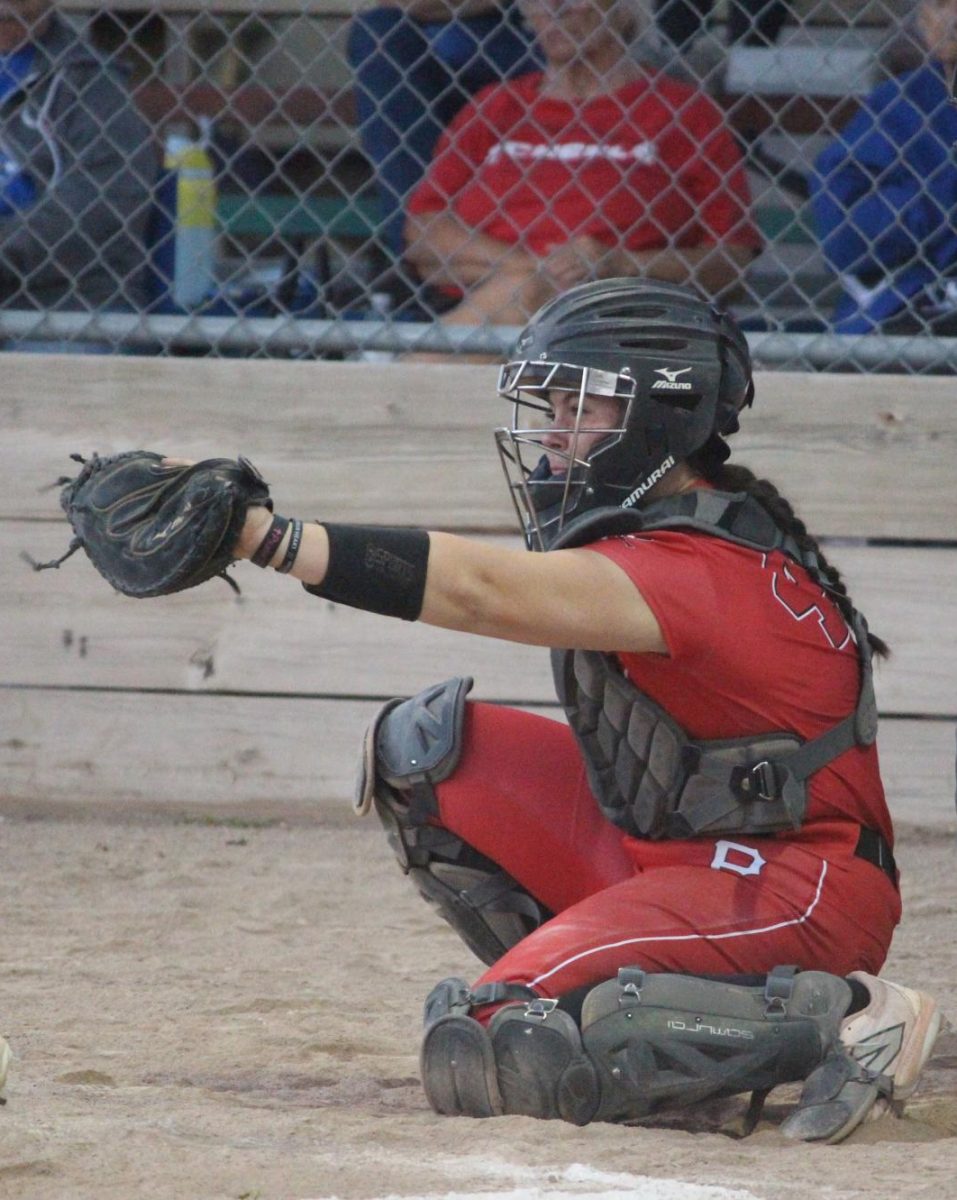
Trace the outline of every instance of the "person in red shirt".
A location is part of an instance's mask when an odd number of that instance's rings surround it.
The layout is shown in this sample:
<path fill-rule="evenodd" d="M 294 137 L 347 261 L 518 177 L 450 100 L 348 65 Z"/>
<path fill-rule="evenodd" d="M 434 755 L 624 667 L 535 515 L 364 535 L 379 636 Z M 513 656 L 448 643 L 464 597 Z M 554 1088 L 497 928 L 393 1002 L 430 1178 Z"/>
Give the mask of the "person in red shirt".
<path fill-rule="evenodd" d="M 706 94 L 639 64 L 627 51 L 630 29 L 627 5 L 609 0 L 524 0 L 523 10 L 546 60 L 544 69 L 486 88 L 459 112 L 439 142 L 433 162 L 410 203 L 406 234 L 408 259 L 425 282 L 464 295 L 460 304 L 443 318 L 448 324 L 521 323 L 557 292 L 588 279 L 637 275 L 680 282 L 693 281 L 711 295 L 733 286 L 759 247 L 759 236 L 748 215 L 750 200 L 742 158 L 719 110 Z"/>
<path fill-rule="evenodd" d="M 315 596 L 384 614 L 550 648 L 566 723 L 497 705 L 466 702 L 470 679 L 456 678 L 383 708 L 367 732 L 356 810 L 378 812 L 404 872 L 488 967 L 478 981 L 443 980 L 427 999 L 422 1071 L 427 1098 L 439 1113 L 479 1116 L 513 1113 L 583 1122 L 637 1118 L 661 1105 L 806 1079 L 804 1098 L 783 1127 L 791 1137 L 839 1141 L 882 1101 L 910 1096 L 938 1032 L 940 1017 L 932 998 L 877 977 L 901 913 L 891 825 L 880 777 L 870 661 L 887 650 L 855 609 L 837 572 L 776 487 L 728 461 L 727 440 L 754 394 L 747 340 L 729 316 L 685 286 L 623 278 L 578 285 L 544 306 L 519 336 L 515 359 L 502 368 L 498 391 L 513 404 L 513 422 L 495 436 L 532 554 L 435 531 L 303 523 L 251 509 L 235 553 L 299 578 Z"/>

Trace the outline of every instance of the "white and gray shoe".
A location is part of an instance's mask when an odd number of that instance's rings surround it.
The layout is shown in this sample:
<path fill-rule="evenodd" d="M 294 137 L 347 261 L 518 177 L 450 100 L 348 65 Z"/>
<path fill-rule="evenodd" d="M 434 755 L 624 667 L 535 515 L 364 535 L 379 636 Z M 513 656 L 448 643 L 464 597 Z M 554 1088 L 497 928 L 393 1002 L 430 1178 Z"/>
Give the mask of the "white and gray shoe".
<path fill-rule="evenodd" d="M 842 1022 L 840 1036 L 842 1043 L 856 1061 L 873 1073 L 886 1077 L 891 1083 L 891 1099 L 896 1102 L 912 1095 L 940 1032 L 941 1016 L 935 1000 L 928 994 L 861 972 L 854 972 L 847 978 L 863 985 L 870 994 L 870 1002 L 865 1008 L 846 1017 Z"/>
<path fill-rule="evenodd" d="M 871 997 L 868 1005 L 842 1019 L 838 1044 L 805 1083 L 797 1109 L 782 1123 L 781 1132 L 791 1139 L 832 1143 L 843 1141 L 863 1122 L 876 1120 L 890 1111 L 900 1113 L 907 1098 L 912 1095 L 940 1031 L 941 1018 L 936 1002 L 929 995 L 862 972 L 854 972 L 846 978 L 864 986 Z"/>

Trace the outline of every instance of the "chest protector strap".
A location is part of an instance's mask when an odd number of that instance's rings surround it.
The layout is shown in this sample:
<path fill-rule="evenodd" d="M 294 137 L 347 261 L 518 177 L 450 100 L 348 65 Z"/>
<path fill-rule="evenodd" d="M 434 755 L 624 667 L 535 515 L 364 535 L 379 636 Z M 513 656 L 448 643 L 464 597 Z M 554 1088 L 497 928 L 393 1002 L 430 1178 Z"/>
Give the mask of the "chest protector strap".
<path fill-rule="evenodd" d="M 553 651 L 552 662 L 558 696 L 584 755 L 590 786 L 605 816 L 629 833 L 651 839 L 771 833 L 800 827 L 806 812 L 808 778 L 852 747 L 871 744 L 876 737 L 877 717 L 866 623 L 855 610 L 850 625 L 858 646 L 861 675 L 859 698 L 855 712 L 807 743 L 791 731 L 727 740 L 693 740 L 673 718 L 626 677 L 614 655 L 592 651 Z M 599 509 L 570 524 L 550 549 L 590 544 L 602 537 L 664 529 L 693 530 L 762 551 L 781 549 L 826 587 L 817 556 L 801 551 L 793 539 L 781 532 L 763 507 L 748 494 L 689 492 L 642 510 Z"/>

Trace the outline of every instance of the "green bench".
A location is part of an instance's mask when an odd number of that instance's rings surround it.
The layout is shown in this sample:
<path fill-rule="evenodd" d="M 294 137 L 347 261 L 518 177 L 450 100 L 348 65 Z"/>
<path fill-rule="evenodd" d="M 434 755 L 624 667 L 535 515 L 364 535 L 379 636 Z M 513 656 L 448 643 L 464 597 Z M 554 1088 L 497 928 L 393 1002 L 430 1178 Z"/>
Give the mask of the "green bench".
<path fill-rule="evenodd" d="M 220 230 L 228 236 L 266 238 L 342 237 L 360 240 L 372 238 L 378 227 L 379 219 L 375 200 L 370 198 L 329 196 L 304 198 L 278 195 L 249 196 L 227 193 L 219 197 L 217 212 Z M 785 206 L 760 204 L 755 207 L 754 216 L 762 236 L 769 241 L 804 244 L 814 240 L 804 212 Z"/>
<path fill-rule="evenodd" d="M 763 205 L 759 204 L 755 205 L 753 216 L 764 241 L 779 244 L 814 244 L 815 238 L 811 214 L 808 205 L 797 209 L 782 205 Z"/>
<path fill-rule="evenodd" d="M 220 232 L 231 237 L 249 237 L 261 239 L 276 237 L 293 239 L 334 237 L 367 240 L 373 237 L 379 225 L 379 218 L 375 201 L 367 198 L 335 196 L 301 197 L 273 194 L 257 196 L 226 193 L 218 198 L 217 215 Z"/>

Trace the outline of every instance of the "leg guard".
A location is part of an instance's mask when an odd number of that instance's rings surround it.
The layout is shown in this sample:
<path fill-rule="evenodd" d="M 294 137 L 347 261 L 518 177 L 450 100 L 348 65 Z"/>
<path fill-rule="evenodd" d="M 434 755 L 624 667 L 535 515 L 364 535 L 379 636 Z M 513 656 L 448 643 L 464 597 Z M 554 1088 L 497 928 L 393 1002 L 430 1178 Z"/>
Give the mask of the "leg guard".
<path fill-rule="evenodd" d="M 523 1006 L 515 1005 L 501 1008 L 490 1023 L 489 1032 L 504 1112 L 544 1119 L 560 1119 L 583 1126 L 596 1118 L 600 1099 L 599 1077 L 595 1065 L 584 1049 L 580 1032 L 574 1020 L 552 1000 L 538 999 Z"/>
<path fill-rule="evenodd" d="M 749 987 L 679 975 L 651 974 L 627 967 L 614 979 L 596 987 L 586 998 L 582 1014 L 583 1045 L 599 1071 L 602 1096 L 596 1119 L 613 1121 L 641 1118 L 664 1106 L 685 1106 L 707 1098 L 749 1091 L 766 1092 L 778 1084 L 806 1079 L 838 1042 L 840 1023 L 852 996 L 848 984 L 840 978 L 820 972 L 795 973 L 794 968 L 777 968 L 769 974 L 765 987 Z"/>
<path fill-rule="evenodd" d="M 889 1094 L 889 1083 L 854 1061 L 840 1042 L 840 1027 L 851 993 L 845 980 L 820 972 L 795 973 L 794 968 L 775 968 L 761 988 L 626 968 L 614 979 L 591 990 L 582 1009 L 582 1031 L 554 999 L 528 998 L 528 990 L 516 985 L 492 984 L 471 993 L 463 980 L 445 980 L 434 989 L 426 1003 L 426 1031 L 421 1054 L 422 1077 L 428 1099 L 437 1113 L 479 1117 L 510 1114 L 562 1119 L 581 1126 L 593 1120 L 618 1121 L 639 1119 L 667 1106 L 680 1108 L 708 1098 L 754 1091 L 748 1129 L 758 1120 L 764 1097 L 776 1084 L 806 1080 L 798 1107 L 781 1126 L 786 1136 L 802 1140 L 840 1141 L 863 1121 L 879 1096 Z M 485 1029 L 469 1015 L 475 1004 L 506 1001 Z"/>
<path fill-rule="evenodd" d="M 375 717 L 364 738 L 354 809 L 362 816 L 374 806 L 398 861 L 419 892 L 456 931 L 480 960 L 490 965 L 550 916 L 521 886 L 494 863 L 439 825 L 434 785 L 451 776 L 460 758 L 466 695 L 473 681 L 464 676 L 430 688 L 407 701 L 391 700 Z"/>

